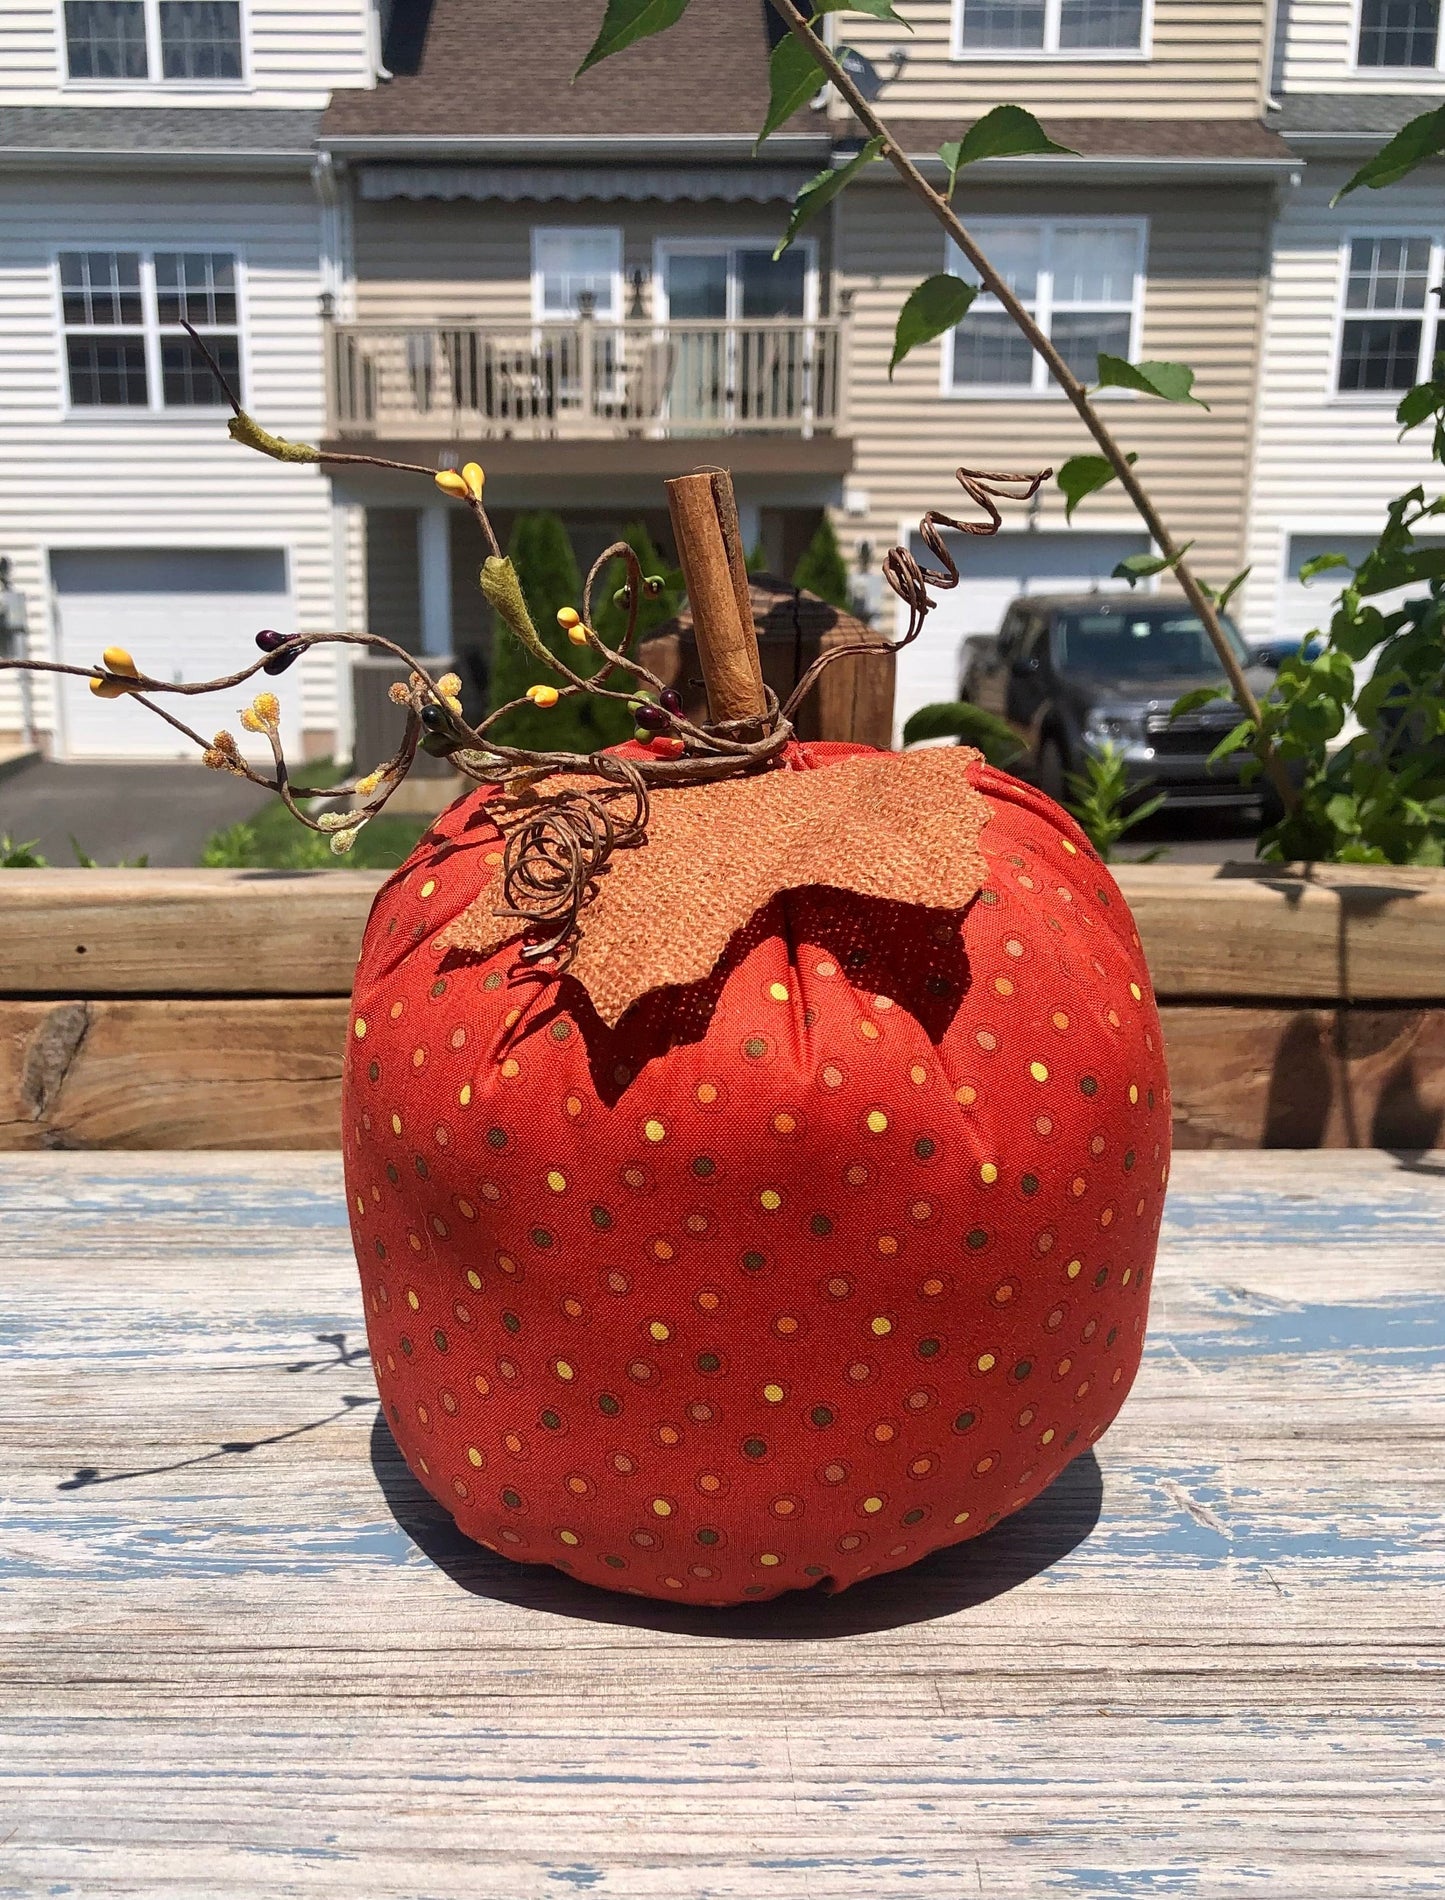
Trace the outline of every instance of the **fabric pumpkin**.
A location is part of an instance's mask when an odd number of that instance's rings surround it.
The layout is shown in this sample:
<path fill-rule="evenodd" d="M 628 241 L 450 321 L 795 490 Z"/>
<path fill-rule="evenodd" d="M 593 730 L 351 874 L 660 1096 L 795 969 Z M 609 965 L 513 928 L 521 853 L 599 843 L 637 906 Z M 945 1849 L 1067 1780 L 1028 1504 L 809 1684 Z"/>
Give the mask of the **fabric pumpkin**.
<path fill-rule="evenodd" d="M 1170 1112 L 1159 1024 L 1136 932 L 1115 884 L 1072 821 L 1034 790 L 979 762 L 969 773 L 988 803 L 982 889 L 962 913 L 870 899 L 822 885 L 783 891 L 744 924 L 706 981 L 646 995 L 609 1029 L 578 982 L 522 969 L 514 941 L 488 957 L 439 949 L 436 939 L 496 876 L 500 845 L 483 790 L 455 803 L 378 896 L 359 959 L 343 1101 L 346 1180 L 378 1387 L 393 1434 L 418 1479 L 477 1542 L 609 1588 L 721 1606 L 815 1585 L 838 1590 L 984 1531 L 1040 1493 L 1115 1417 L 1138 1368 L 1168 1167 Z M 791 770 L 824 770 L 862 747 L 793 747 Z"/>

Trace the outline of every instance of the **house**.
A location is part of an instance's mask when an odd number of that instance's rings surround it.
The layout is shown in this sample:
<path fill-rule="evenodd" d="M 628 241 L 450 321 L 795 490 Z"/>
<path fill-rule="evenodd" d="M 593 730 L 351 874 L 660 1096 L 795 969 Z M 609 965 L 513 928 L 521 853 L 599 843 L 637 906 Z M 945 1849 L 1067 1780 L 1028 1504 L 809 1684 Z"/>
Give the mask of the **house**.
<path fill-rule="evenodd" d="M 779 260 L 772 254 L 799 186 L 858 147 L 858 127 L 826 87 L 757 150 L 779 22 L 763 0 L 694 0 L 677 25 L 572 81 L 601 16 L 600 0 L 328 0 L 301 13 L 274 0 L 15 0 L 0 22 L 0 161 L 7 169 L 0 229 L 0 546 L 29 602 L 32 647 L 84 665 L 117 637 L 148 667 L 190 677 L 230 665 L 258 625 L 368 628 L 415 650 L 487 663 L 475 524 L 423 481 L 376 467 L 290 468 L 247 458 L 225 440 L 215 384 L 180 346 L 177 316 L 196 319 L 255 414 L 279 433 L 429 468 L 481 459 L 501 539 L 523 509 L 556 509 L 584 564 L 636 519 L 666 547 L 665 476 L 716 461 L 732 468 L 748 545 L 786 579 L 825 510 L 840 531 L 859 609 L 894 627 L 879 563 L 929 509 L 967 512 L 954 467 L 1032 471 L 1093 448 L 1082 424 L 989 298 L 888 375 L 897 311 L 921 278 L 967 267 L 886 163 L 872 165 Z M 911 34 L 868 14 L 828 14 L 825 27 L 912 157 L 941 183 L 938 146 L 1003 99 L 1028 107 L 1067 153 L 983 162 L 961 175 L 955 203 L 1069 360 L 1091 381 L 1099 352 L 1189 363 L 1207 409 L 1111 392 L 1100 399 L 1200 573 L 1220 584 L 1253 565 L 1236 610 L 1255 637 L 1306 625 L 1335 584 L 1302 585 L 1299 567 L 1323 542 L 1357 553 L 1389 497 L 1425 472 L 1424 445 L 1395 442 L 1394 401 L 1434 348 L 1443 262 L 1437 168 L 1329 212 L 1328 198 L 1362 156 L 1441 90 L 1440 4 L 1417 0 L 905 0 Z M 960 646 L 1018 592 L 1118 586 L 1113 569 L 1150 543 L 1117 485 L 1088 498 L 1071 519 L 1049 484 L 993 538 L 953 537 L 963 578 L 898 661 L 896 717 L 957 692 Z M 94 704 L 82 682 L 34 692 L 33 725 L 66 756 L 172 748 L 170 735 L 125 706 Z M 352 676 L 334 647 L 308 654 L 286 704 L 293 744 L 312 755 L 349 750 Z M 0 734 L 24 722 L 19 689 L 0 681 Z"/>
<path fill-rule="evenodd" d="M 1248 635 L 1301 634 L 1326 626 L 1342 581 L 1339 570 L 1303 581 L 1303 564 L 1326 551 L 1359 560 L 1382 525 L 1388 501 L 1422 481 L 1437 490 L 1426 429 L 1402 438 L 1394 415 L 1402 392 L 1424 377 L 1445 340 L 1440 313 L 1445 287 L 1445 164 L 1425 165 L 1395 186 L 1359 190 L 1332 209 L 1331 200 L 1352 173 L 1410 118 L 1445 103 L 1445 30 L 1438 0 L 1281 0 L 1270 124 L 1298 159 L 1302 183 L 1284 196 L 1273 230 L 1270 293 L 1261 367 L 1257 438 L 1247 554 L 1252 569 L 1242 615 Z"/>
<path fill-rule="evenodd" d="M 325 427 L 323 305 L 337 282 L 341 215 L 327 159 L 314 145 L 319 116 L 333 94 L 373 89 L 379 74 L 379 19 L 372 0 L 316 0 L 303 11 L 278 0 L 9 0 L 0 15 L 0 547 L 26 600 L 31 652 L 84 667 L 109 643 L 125 644 L 149 673 L 183 679 L 211 676 L 244 663 L 258 627 L 343 626 L 363 613 L 359 564 L 319 471 L 249 458 L 226 439 L 226 405 L 178 326 L 183 316 L 198 327 L 246 402 L 283 434 L 313 441 Z M 193 746 L 136 707 L 93 699 L 84 680 L 36 680 L 28 700 L 14 674 L 0 678 L 0 738 L 18 739 L 27 726 L 62 757 L 195 755 Z M 285 699 L 288 744 L 301 754 L 328 754 L 346 745 L 347 681 L 332 647 L 306 656 Z M 236 721 L 234 706 L 203 700 L 187 704 L 204 734 Z"/>
<path fill-rule="evenodd" d="M 1081 377 L 1093 382 L 1098 352 L 1191 364 L 1208 410 L 1110 393 L 1107 415 L 1202 573 L 1223 582 L 1243 566 L 1272 225 L 1299 161 L 1267 120 L 1272 11 L 1266 0 L 1209 5 L 1183 0 L 932 0 L 904 9 L 913 36 L 878 20 L 846 18 L 846 39 L 880 93 L 879 109 L 935 183 L 945 178 L 936 148 L 1000 100 L 1026 106 L 1073 155 L 984 161 L 962 173 L 954 204 Z M 969 513 L 950 475 L 955 465 L 1028 472 L 1095 448 L 1079 420 L 993 300 L 981 296 L 957 331 L 887 371 L 897 312 L 911 288 L 933 272 L 969 273 L 927 212 L 881 163 L 864 172 L 840 201 L 835 232 L 840 294 L 852 297 L 851 428 L 855 451 L 842 526 L 858 568 L 875 568 L 883 548 L 914 535 L 924 509 Z M 1068 523 L 1058 488 L 1048 484 L 1028 509 L 1010 508 L 998 537 L 956 542 L 963 585 L 943 595 L 923 637 L 898 657 L 897 717 L 957 692 L 959 644 L 971 633 L 995 630 L 1005 601 L 1018 592 L 1117 586 L 1109 577 L 1123 556 L 1149 550 L 1149 539 L 1117 485 L 1087 500 Z"/>
<path fill-rule="evenodd" d="M 768 54 L 779 25 L 760 0 L 704 0 L 665 35 L 642 43 L 573 82 L 601 15 L 570 0 L 479 6 L 470 0 L 396 8 L 383 87 L 335 95 L 318 134 L 345 209 L 349 262 L 329 331 L 329 445 L 434 466 L 477 456 L 486 467 L 491 515 L 503 543 L 519 511 L 545 506 L 561 515 L 583 565 L 639 518 L 661 545 L 670 539 L 662 480 L 710 462 L 726 462 L 734 476 L 744 535 L 778 573 L 790 574 L 825 508 L 840 508 L 852 455 L 847 408 L 847 328 L 826 224 L 776 262 L 772 255 L 796 190 L 829 161 L 833 137 L 822 113 L 802 111 L 755 157 L 754 140 L 768 108 Z M 362 525 L 370 628 L 424 653 L 484 654 L 488 622 L 475 585 L 482 548 L 470 517 L 412 480 L 364 468 L 335 475 L 337 507 Z"/>

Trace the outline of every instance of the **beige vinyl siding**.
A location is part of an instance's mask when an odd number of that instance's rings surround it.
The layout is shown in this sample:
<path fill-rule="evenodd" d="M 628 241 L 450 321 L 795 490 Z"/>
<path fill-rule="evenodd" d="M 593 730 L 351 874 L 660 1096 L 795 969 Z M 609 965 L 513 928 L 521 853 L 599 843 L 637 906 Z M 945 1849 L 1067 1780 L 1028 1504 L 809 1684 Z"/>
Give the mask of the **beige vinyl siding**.
<path fill-rule="evenodd" d="M 343 624 L 328 480 L 317 468 L 282 464 L 247 453 L 228 439 L 224 412 L 68 416 L 54 255 L 66 248 L 189 248 L 236 252 L 243 266 L 242 330 L 247 402 L 264 424 L 293 439 L 316 441 L 324 426 L 317 204 L 307 180 L 83 178 L 69 172 L 53 180 L 14 181 L 0 205 L 0 547 L 15 563 L 15 582 L 28 596 L 32 650 L 40 657 L 51 651 L 53 628 L 47 590 L 47 550 L 59 547 L 286 548 L 293 602 L 302 627 L 325 628 Z M 337 648 L 309 654 L 280 686 L 303 694 L 303 726 L 328 731 L 339 724 Z M 239 700 L 193 701 L 200 724 L 233 722 Z M 0 682 L 0 730 L 14 730 L 19 718 L 13 679 Z M 35 687 L 38 722 L 49 731 L 54 717 L 44 680 Z"/>
<path fill-rule="evenodd" d="M 1337 91 L 1411 95 L 1434 93 L 1445 101 L 1445 75 L 1425 69 L 1396 72 L 1378 68 L 1359 69 L 1355 66 L 1359 0 L 1290 0 L 1284 11 L 1283 87 L 1286 92 Z"/>
<path fill-rule="evenodd" d="M 1325 538 L 1332 532 L 1374 534 L 1383 522 L 1388 501 L 1420 482 L 1429 496 L 1440 493 L 1440 471 L 1431 463 L 1428 429 L 1416 430 L 1402 439 L 1393 415 L 1398 398 L 1339 398 L 1335 392 L 1336 348 L 1347 236 L 1422 232 L 1445 237 L 1445 165 L 1423 169 L 1401 184 L 1354 197 L 1332 212 L 1328 200 L 1346 179 L 1348 166 L 1310 165 L 1302 188 L 1287 200 L 1275 233 L 1270 309 L 1265 332 L 1248 557 L 1253 566 L 1245 604 L 1246 631 L 1259 638 L 1274 632 L 1291 532 Z M 1327 614 L 1330 592 L 1321 585 L 1321 612 Z"/>
<path fill-rule="evenodd" d="M 1125 448 L 1139 452 L 1141 473 L 1176 536 L 1196 541 L 1194 559 L 1205 576 L 1225 580 L 1239 567 L 1253 425 L 1253 392 L 1267 255 L 1269 193 L 1254 188 L 1189 189 L 1180 186 L 1124 189 L 975 188 L 962 199 L 963 215 L 1143 217 L 1149 223 L 1140 357 L 1184 361 L 1193 367 L 1209 411 L 1138 398 L 1105 399 L 1104 411 Z M 851 486 L 867 497 L 866 511 L 837 521 L 850 550 L 871 541 L 875 561 L 927 508 L 968 512 L 952 474 L 957 465 L 1025 471 L 1052 466 L 1095 446 L 1063 397 L 982 399 L 941 394 L 943 340 L 914 351 L 889 383 L 887 369 L 898 310 L 918 280 L 944 267 L 944 242 L 936 226 L 898 188 L 856 186 L 841 203 L 841 281 L 854 295 L 850 428 L 857 448 Z M 1079 530 L 1139 525 L 1117 485 L 1084 502 L 1074 519 Z M 1063 501 L 1052 483 L 1043 492 L 1039 528 L 1065 528 Z M 1010 525 L 1023 525 L 1022 509 L 1014 509 Z"/>
<path fill-rule="evenodd" d="M 650 288 L 658 238 L 776 240 L 787 224 L 786 204 L 652 203 L 587 204 L 361 200 L 355 205 L 353 231 L 356 280 L 353 305 L 358 320 L 384 323 L 489 321 L 529 323 L 533 317 L 531 233 L 534 227 L 622 229 L 623 237 L 623 316 L 631 314 L 633 271 L 643 271 L 643 316 L 651 315 Z M 826 237 L 819 232 L 822 303 L 826 311 Z"/>
<path fill-rule="evenodd" d="M 1005 101 L 1058 117 L 1233 118 L 1254 116 L 1261 107 L 1268 58 L 1269 0 L 1153 0 L 1153 25 L 1148 57 L 1128 55 L 1097 59 L 1038 56 L 1016 60 L 974 56 L 955 60 L 952 53 L 955 0 L 917 0 L 900 8 L 913 34 L 869 18 L 848 15 L 838 31 L 888 73 L 888 55 L 898 46 L 908 54 L 900 78 L 886 86 L 879 109 L 900 120 L 932 117 L 957 123 Z"/>
<path fill-rule="evenodd" d="M 199 86 L 159 80 L 118 85 L 67 81 L 61 0 L 4 0 L 0 8 L 0 105 L 251 105 L 261 107 L 323 108 L 332 88 L 368 86 L 373 82 L 370 0 L 310 0 L 303 8 L 291 0 L 242 0 L 242 23 L 246 39 L 247 81 L 238 84 Z"/>

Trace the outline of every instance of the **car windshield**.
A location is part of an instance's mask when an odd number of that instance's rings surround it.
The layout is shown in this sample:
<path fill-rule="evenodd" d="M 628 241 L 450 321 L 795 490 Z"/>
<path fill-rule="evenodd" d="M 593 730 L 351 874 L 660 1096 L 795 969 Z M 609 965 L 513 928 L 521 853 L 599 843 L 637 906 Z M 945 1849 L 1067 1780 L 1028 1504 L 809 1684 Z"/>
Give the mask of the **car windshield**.
<path fill-rule="evenodd" d="M 1200 618 L 1186 606 L 1145 605 L 1124 602 L 1059 613 L 1055 627 L 1058 670 L 1099 678 L 1130 679 L 1194 677 L 1212 680 L 1223 677 L 1223 669 Z M 1221 622 L 1238 659 L 1247 664 L 1247 653 L 1237 629 L 1226 616 Z"/>

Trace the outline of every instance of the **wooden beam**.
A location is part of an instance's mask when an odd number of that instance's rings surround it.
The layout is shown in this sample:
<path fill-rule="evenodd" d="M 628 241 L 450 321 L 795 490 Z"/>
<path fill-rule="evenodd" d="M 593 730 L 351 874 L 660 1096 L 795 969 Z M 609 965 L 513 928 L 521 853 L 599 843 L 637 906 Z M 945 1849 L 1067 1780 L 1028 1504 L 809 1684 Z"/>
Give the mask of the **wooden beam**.
<path fill-rule="evenodd" d="M 0 1002 L 0 1148 L 333 1148 L 339 1144 L 339 1082 L 348 1008 L 340 999 L 75 1000 Z M 1428 1148 L 1445 1137 L 1445 1008 L 1301 1009 L 1173 1005 L 1162 1010 L 1174 1101 L 1176 1143 L 1182 1148 L 1345 1147 Z"/>

